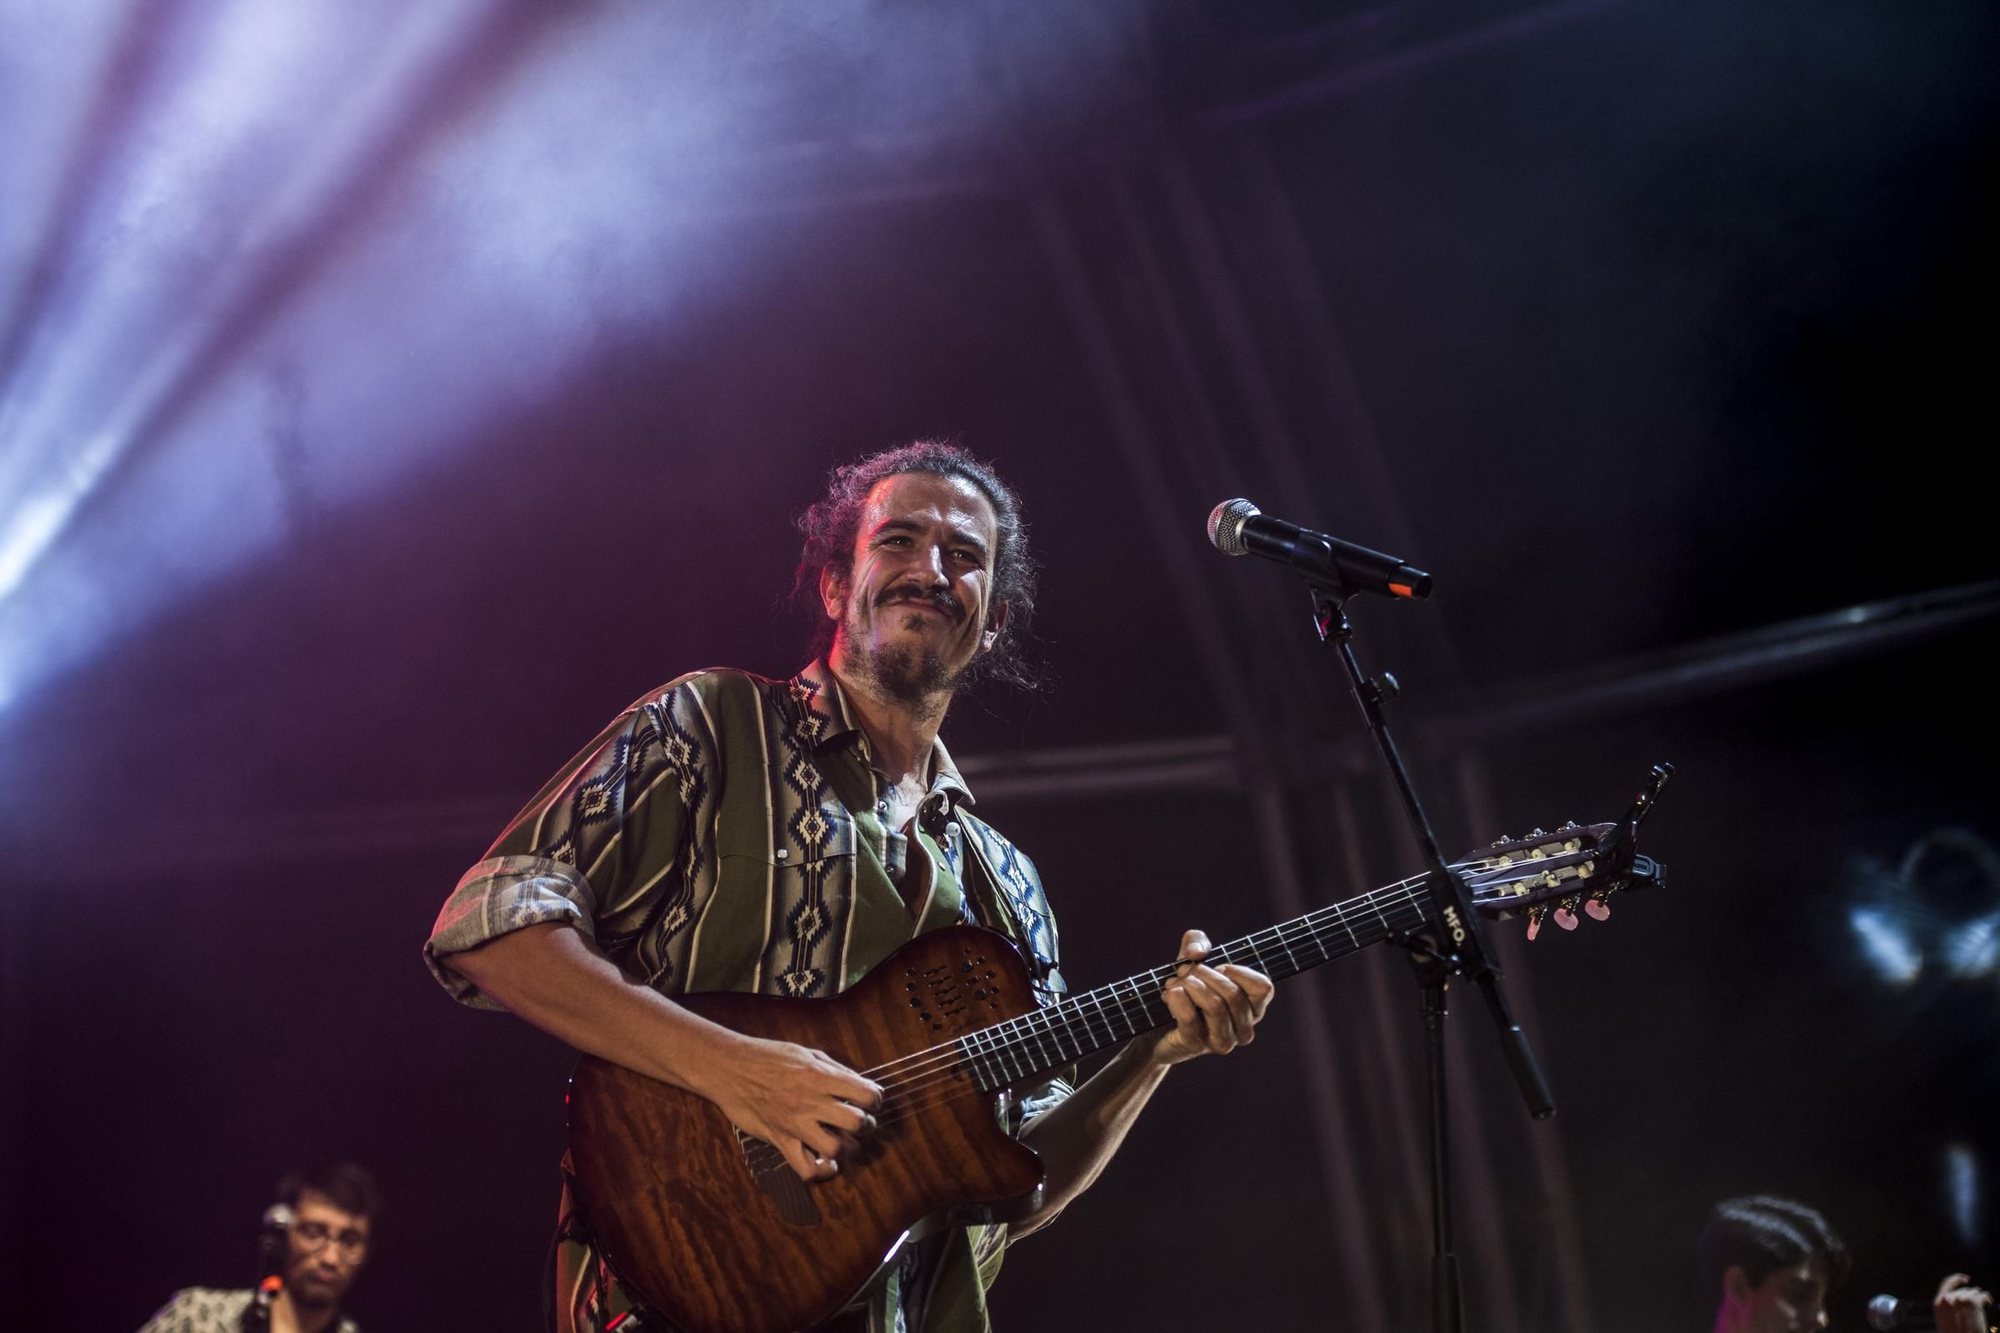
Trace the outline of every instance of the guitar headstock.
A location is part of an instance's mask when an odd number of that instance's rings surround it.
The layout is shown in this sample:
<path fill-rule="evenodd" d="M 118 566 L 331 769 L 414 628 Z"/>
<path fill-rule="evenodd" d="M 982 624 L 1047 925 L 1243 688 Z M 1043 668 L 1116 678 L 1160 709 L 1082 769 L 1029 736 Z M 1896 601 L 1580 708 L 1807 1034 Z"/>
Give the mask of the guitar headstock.
<path fill-rule="evenodd" d="M 1664 866 L 1636 852 L 1637 831 L 1673 771 L 1672 764 L 1655 765 L 1646 785 L 1622 820 L 1589 825 L 1566 824 L 1553 832 L 1536 829 L 1523 838 L 1505 838 L 1464 859 L 1458 866 L 1482 915 L 1501 920 L 1525 913 L 1528 919 L 1527 937 L 1532 941 L 1551 912 L 1561 928 L 1576 929 L 1578 911 L 1600 921 L 1609 917 L 1609 897 L 1622 891 L 1664 886 Z"/>

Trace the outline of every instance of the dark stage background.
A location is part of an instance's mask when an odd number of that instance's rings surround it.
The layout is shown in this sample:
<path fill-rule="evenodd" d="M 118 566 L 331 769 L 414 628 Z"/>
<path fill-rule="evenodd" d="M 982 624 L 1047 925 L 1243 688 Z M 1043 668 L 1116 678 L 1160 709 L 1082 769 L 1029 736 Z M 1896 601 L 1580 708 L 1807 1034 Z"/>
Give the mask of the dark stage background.
<path fill-rule="evenodd" d="M 1993 430 L 1995 9 L 1986 3 L 1101 3 L 1041 14 L 842 2 L 805 15 L 620 6 L 300 6 L 304 35 L 226 3 L 1 7 L 0 370 L 0 1262 L 8 1327 L 134 1328 L 177 1286 L 246 1283 L 255 1221 L 287 1167 L 348 1156 L 379 1172 L 388 1204 L 352 1308 L 368 1329 L 535 1329 L 569 1054 L 511 1018 L 454 1007 L 425 974 L 418 948 L 452 883 L 552 770 L 630 698 L 682 671 L 721 662 L 782 676 L 799 666 L 808 626 L 779 602 L 797 554 L 791 523 L 832 463 L 922 434 L 956 434 L 1020 486 L 1046 573 L 1038 636 L 1057 688 L 962 701 L 944 730 L 989 818 L 1037 857 L 1061 918 L 1071 980 L 1092 985 L 1158 962 L 1188 924 L 1231 936 L 1416 868 L 1354 715 L 1286 574 L 1210 551 L 1202 520 L 1226 496 L 1405 555 L 1438 577 L 1430 604 L 1356 608 L 1365 662 L 1403 680 L 1396 716 L 1448 848 L 1622 810 L 1655 760 L 1679 766 L 1647 835 L 1672 887 L 1529 946 L 1501 926 L 1513 994 L 1562 1103 L 1554 1122 L 1527 1121 L 1475 1002 L 1454 1016 L 1455 1137 L 1472 1328 L 1654 1332 L 1705 1326 L 1691 1242 L 1711 1201 L 1775 1190 L 1822 1206 L 1857 1254 L 1835 1328 L 1877 1290 L 1916 1294 L 1959 1267 L 1994 1283 L 2000 1029 L 1993 683 L 2000 589 L 1982 464 Z M 1288 986 L 1254 1049 L 1177 1071 L 1099 1188 L 1010 1256 L 996 1299 L 1001 1329 L 1427 1327 L 1418 1015 L 1402 960 L 1379 950 Z"/>

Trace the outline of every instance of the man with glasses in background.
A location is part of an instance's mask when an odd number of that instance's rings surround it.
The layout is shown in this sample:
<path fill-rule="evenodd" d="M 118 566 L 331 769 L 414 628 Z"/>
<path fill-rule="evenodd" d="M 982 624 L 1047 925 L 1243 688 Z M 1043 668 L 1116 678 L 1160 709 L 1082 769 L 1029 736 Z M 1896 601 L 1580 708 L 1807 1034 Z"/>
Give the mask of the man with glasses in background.
<path fill-rule="evenodd" d="M 268 1299 L 259 1301 L 260 1288 L 234 1290 L 196 1287 L 180 1290 L 143 1327 L 139 1333 L 235 1333 L 268 1329 L 270 1333 L 360 1333 L 357 1324 L 340 1314 L 341 1304 L 367 1258 L 372 1220 L 379 1215 L 379 1197 L 372 1176 L 360 1166 L 344 1163 L 288 1174 L 279 1184 L 277 1206 L 266 1215 L 268 1251 L 264 1289 L 271 1289 Z"/>

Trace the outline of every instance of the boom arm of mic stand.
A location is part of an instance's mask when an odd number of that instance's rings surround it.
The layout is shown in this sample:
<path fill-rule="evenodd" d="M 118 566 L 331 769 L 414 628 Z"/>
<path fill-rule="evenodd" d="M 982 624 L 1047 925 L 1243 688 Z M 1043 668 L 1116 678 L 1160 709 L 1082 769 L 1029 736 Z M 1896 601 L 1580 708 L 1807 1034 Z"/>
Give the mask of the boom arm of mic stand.
<path fill-rule="evenodd" d="M 1435 915 L 1451 939 L 1457 970 L 1477 984 L 1498 1032 L 1502 1052 L 1533 1118 L 1539 1120 L 1552 1116 L 1556 1110 L 1552 1094 L 1522 1028 L 1515 1022 L 1500 985 L 1501 974 L 1491 961 L 1490 949 L 1463 878 L 1448 868 L 1434 865 L 1428 880 Z"/>
<path fill-rule="evenodd" d="M 1498 982 L 1498 974 L 1490 970 L 1476 980 L 1498 1030 L 1504 1056 L 1534 1119 L 1541 1120 L 1552 1116 L 1556 1109 L 1551 1092 L 1522 1028 L 1514 1021 Z"/>

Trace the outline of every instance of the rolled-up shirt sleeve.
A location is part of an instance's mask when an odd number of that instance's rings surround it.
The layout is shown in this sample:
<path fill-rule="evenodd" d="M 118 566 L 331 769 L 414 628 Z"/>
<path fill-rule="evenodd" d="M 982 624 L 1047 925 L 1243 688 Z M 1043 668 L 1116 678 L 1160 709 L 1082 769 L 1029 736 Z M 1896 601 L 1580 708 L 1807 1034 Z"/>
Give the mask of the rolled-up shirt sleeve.
<path fill-rule="evenodd" d="M 690 798 L 712 789 L 712 754 L 702 713 L 685 680 L 630 707 L 561 769 L 513 821 L 482 860 L 465 873 L 445 904 L 423 949 L 428 968 L 454 999 L 478 1008 L 500 1008 L 450 965 L 449 958 L 519 929 L 550 922 L 571 925 L 619 958 L 633 945 L 634 925 L 648 920 L 650 903 L 687 871 Z"/>
<path fill-rule="evenodd" d="M 571 925 L 594 939 L 597 899 L 587 880 L 572 868 L 543 857 L 520 855 L 491 857 L 472 867 L 462 878 L 444 906 L 424 947 L 425 960 L 433 975 L 455 999 L 478 1008 L 501 1008 L 442 960 L 526 927 L 553 922 Z"/>

